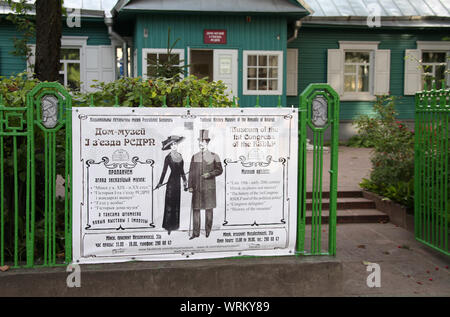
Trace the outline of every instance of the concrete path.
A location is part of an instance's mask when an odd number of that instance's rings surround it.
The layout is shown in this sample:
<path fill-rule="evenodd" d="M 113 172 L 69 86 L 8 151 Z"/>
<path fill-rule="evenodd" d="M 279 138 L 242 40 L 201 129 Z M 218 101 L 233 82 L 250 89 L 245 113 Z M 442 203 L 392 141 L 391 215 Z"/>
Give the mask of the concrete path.
<path fill-rule="evenodd" d="M 377 223 L 373 224 L 337 224 L 337 259 L 343 262 L 344 280 L 342 296 L 450 296 L 450 258 L 431 249 L 415 240 L 413 233 L 389 223 L 384 224 Z M 361 190 L 359 184 L 363 178 L 369 178 L 371 169 L 370 157 L 372 149 L 344 147 L 340 145 L 339 150 L 338 191 L 345 191 Z M 367 267 L 364 263 L 371 262 L 379 264 L 381 269 L 381 288 L 368 288 L 366 281 L 368 276 Z M 313 152 L 307 152 L 308 168 L 307 187 L 311 190 Z M 330 153 L 324 153 L 324 172 L 330 163 Z M 323 182 L 324 190 L 329 189 L 329 177 L 327 172 L 324 176 Z M 322 236 L 326 239 L 327 229 Z"/>
<path fill-rule="evenodd" d="M 450 296 L 450 258 L 431 249 L 416 241 L 413 234 L 390 223 L 385 224 L 343 224 L 337 226 L 337 259 L 342 261 L 344 275 L 343 296 Z M 365 262 L 376 263 L 380 265 L 381 273 L 381 288 L 368 288 L 366 281 L 370 273 L 366 271 L 367 267 Z"/>
<path fill-rule="evenodd" d="M 338 191 L 345 191 L 360 190 L 359 184 L 362 180 L 362 178 L 369 178 L 371 167 L 370 154 L 373 149 L 361 148 L 354 148 L 343 146 L 339 146 L 338 169 Z M 324 190 L 329 190 L 329 180 L 330 152 L 324 152 L 324 165 L 323 184 Z M 313 152 L 308 150 L 307 157 L 307 189 L 310 191 L 312 187 L 313 159 Z"/>

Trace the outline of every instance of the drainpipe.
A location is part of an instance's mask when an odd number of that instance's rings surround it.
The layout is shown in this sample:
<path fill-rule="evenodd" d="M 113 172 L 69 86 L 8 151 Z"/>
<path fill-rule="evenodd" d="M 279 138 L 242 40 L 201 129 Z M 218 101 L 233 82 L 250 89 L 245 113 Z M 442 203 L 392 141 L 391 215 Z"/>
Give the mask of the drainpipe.
<path fill-rule="evenodd" d="M 298 32 L 301 27 L 302 23 L 301 20 L 296 20 L 298 21 L 295 21 L 294 29 L 294 33 L 292 37 L 290 37 L 287 41 L 287 43 L 289 43 L 293 41 L 298 38 Z"/>
<path fill-rule="evenodd" d="M 113 19 L 109 17 L 106 17 L 104 21 L 108 28 L 108 34 L 112 37 L 118 41 L 122 43 L 123 55 L 123 61 L 124 77 L 128 77 L 128 56 L 127 43 L 125 39 L 115 32 L 113 30 Z"/>

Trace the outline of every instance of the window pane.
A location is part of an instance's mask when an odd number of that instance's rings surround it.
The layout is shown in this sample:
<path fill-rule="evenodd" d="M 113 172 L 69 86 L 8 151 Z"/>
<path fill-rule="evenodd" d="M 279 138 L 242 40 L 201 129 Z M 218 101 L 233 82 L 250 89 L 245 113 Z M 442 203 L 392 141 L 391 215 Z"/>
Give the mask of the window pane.
<path fill-rule="evenodd" d="M 278 56 L 270 56 L 269 59 L 269 66 L 278 66 Z"/>
<path fill-rule="evenodd" d="M 423 65 L 423 72 L 427 74 L 433 75 L 433 66 L 431 65 Z"/>
<path fill-rule="evenodd" d="M 444 65 L 443 65 L 436 66 L 435 80 L 440 81 L 444 79 L 445 79 L 445 74 L 446 76 L 445 70 L 446 72 L 446 66 Z"/>
<path fill-rule="evenodd" d="M 276 68 L 270 68 L 269 71 L 269 78 L 278 78 L 278 69 Z"/>
<path fill-rule="evenodd" d="M 248 58 L 248 66 L 257 66 L 257 56 L 255 55 L 249 55 Z"/>
<path fill-rule="evenodd" d="M 255 68 L 248 68 L 248 77 L 251 78 L 256 78 L 257 76 L 256 77 L 257 73 L 257 69 Z"/>
<path fill-rule="evenodd" d="M 423 62 L 441 63 L 445 63 L 446 61 L 446 53 L 444 52 L 424 52 L 423 55 Z"/>
<path fill-rule="evenodd" d="M 158 67 L 152 66 L 148 66 L 147 69 L 147 77 L 156 77 L 157 71 L 156 72 L 157 68 Z"/>
<path fill-rule="evenodd" d="M 270 80 L 269 83 L 269 90 L 278 90 L 278 80 Z"/>
<path fill-rule="evenodd" d="M 67 67 L 67 81 L 68 87 L 75 90 L 79 90 L 80 88 L 80 64 L 68 64 Z"/>
<path fill-rule="evenodd" d="M 344 72 L 347 73 L 356 73 L 356 65 L 345 65 L 345 67 Z"/>
<path fill-rule="evenodd" d="M 259 68 L 258 73 L 258 77 L 261 78 L 267 78 L 267 69 L 265 68 Z"/>
<path fill-rule="evenodd" d="M 248 90 L 256 90 L 257 88 L 257 80 L 248 80 Z"/>
<path fill-rule="evenodd" d="M 344 91 L 349 92 L 357 91 L 356 90 L 356 77 L 353 75 L 345 75 L 344 78 Z"/>
<path fill-rule="evenodd" d="M 267 84 L 267 80 L 259 80 L 258 83 L 258 90 L 266 90 L 268 89 Z"/>
<path fill-rule="evenodd" d="M 60 59 L 63 60 L 80 60 L 80 50 L 78 49 L 63 49 L 65 48 L 61 49 Z"/>
<path fill-rule="evenodd" d="M 162 64 L 168 61 L 168 54 L 159 54 L 159 63 Z"/>
<path fill-rule="evenodd" d="M 360 66 L 360 69 L 358 81 L 358 91 L 368 92 L 369 90 L 369 67 L 367 66 Z"/>
<path fill-rule="evenodd" d="M 258 66 L 267 66 L 267 56 L 258 56 Z"/>
<path fill-rule="evenodd" d="M 426 83 L 428 89 L 431 89 L 433 81 L 433 77 L 431 76 L 424 76 L 423 79 L 423 84 Z"/>
<path fill-rule="evenodd" d="M 62 85 L 64 86 L 65 85 L 64 78 L 64 73 L 60 73 L 58 77 L 58 82 Z"/>
<path fill-rule="evenodd" d="M 370 53 L 368 52 L 346 52 L 345 55 L 345 62 L 348 63 L 369 63 L 370 59 Z"/>
<path fill-rule="evenodd" d="M 151 65 L 155 65 L 157 61 L 157 54 L 147 54 L 147 63 Z"/>

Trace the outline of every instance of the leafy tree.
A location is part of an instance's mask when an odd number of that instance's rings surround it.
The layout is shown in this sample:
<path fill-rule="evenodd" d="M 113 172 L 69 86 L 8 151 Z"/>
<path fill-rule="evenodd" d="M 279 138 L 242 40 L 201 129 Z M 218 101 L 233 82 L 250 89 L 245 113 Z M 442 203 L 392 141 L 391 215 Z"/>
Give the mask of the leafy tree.
<path fill-rule="evenodd" d="M 14 13 L 8 16 L 8 20 L 15 24 L 18 30 L 22 32 L 22 37 L 19 39 L 14 39 L 14 45 L 15 49 L 11 54 L 24 57 L 28 62 L 32 53 L 28 45 L 33 38 L 36 37 L 36 45 L 35 74 L 38 79 L 42 81 L 57 81 L 59 76 L 60 64 L 60 55 L 62 28 L 63 0 L 36 0 L 34 5 L 36 12 L 35 19 L 28 14 L 33 8 L 33 4 L 28 3 L 27 0 L 7 0 L 7 1 Z"/>

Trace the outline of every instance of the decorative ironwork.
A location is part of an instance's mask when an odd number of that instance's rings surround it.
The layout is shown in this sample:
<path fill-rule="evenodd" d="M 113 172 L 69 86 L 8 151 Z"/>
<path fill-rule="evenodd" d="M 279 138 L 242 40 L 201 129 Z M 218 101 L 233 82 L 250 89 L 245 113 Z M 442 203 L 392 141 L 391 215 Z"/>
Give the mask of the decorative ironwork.
<path fill-rule="evenodd" d="M 52 95 L 47 95 L 42 98 L 41 102 L 42 114 L 42 122 L 43 126 L 49 129 L 53 128 L 57 125 L 58 121 L 58 99 L 56 96 Z"/>
<path fill-rule="evenodd" d="M 326 99 L 322 96 L 318 96 L 313 100 L 312 105 L 312 116 L 311 121 L 314 125 L 315 126 L 319 128 L 323 127 L 327 124 L 328 120 L 328 103 Z"/>

